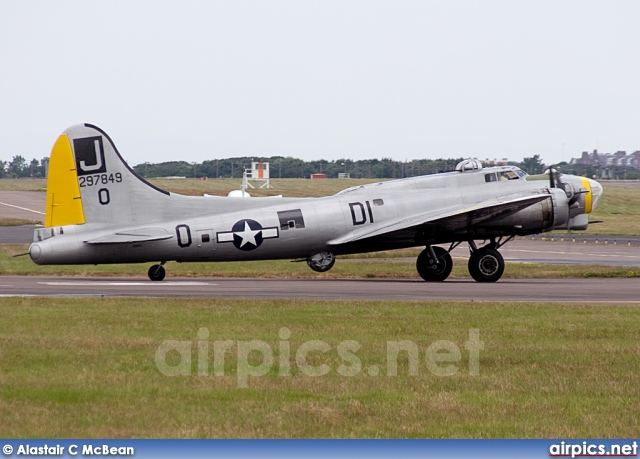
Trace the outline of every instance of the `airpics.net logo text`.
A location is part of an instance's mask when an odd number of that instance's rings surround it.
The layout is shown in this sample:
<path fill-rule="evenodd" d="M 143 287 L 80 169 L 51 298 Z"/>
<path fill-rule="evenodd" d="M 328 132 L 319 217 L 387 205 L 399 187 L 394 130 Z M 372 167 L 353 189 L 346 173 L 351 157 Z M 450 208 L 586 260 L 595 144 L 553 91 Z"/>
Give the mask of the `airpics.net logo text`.
<path fill-rule="evenodd" d="M 399 361 L 409 376 L 416 376 L 422 368 L 437 376 L 451 376 L 466 368 L 470 375 L 477 376 L 480 370 L 480 351 L 484 349 L 484 344 L 480 339 L 480 329 L 470 329 L 462 350 L 456 343 L 448 340 L 437 340 L 422 349 L 412 340 L 386 341 L 386 353 L 383 368 L 378 365 L 365 366 L 358 353 L 363 347 L 355 340 L 345 340 L 334 346 L 322 340 L 309 340 L 292 349 L 290 329 L 284 327 L 279 330 L 277 344 L 273 346 L 262 340 L 240 341 L 226 340 L 211 340 L 208 328 L 200 328 L 197 333 L 197 340 L 165 340 L 156 348 L 155 361 L 158 371 L 167 376 L 223 376 L 236 373 L 238 388 L 248 388 L 249 378 L 261 377 L 271 373 L 281 377 L 288 377 L 294 374 L 310 377 L 322 377 L 334 371 L 340 376 L 353 377 L 364 371 L 370 376 L 385 375 L 389 377 L 398 376 Z M 334 363 L 333 367 L 326 362 Z"/>

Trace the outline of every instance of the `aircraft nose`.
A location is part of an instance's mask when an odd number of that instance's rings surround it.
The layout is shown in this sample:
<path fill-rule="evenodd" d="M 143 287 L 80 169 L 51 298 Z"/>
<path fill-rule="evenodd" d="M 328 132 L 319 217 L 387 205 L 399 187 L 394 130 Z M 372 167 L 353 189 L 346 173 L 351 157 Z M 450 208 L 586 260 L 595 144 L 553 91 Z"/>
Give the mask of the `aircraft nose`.
<path fill-rule="evenodd" d="M 598 202 L 603 193 L 603 189 L 602 185 L 598 182 L 592 179 L 588 179 L 591 191 L 591 197 L 592 201 L 591 206 L 591 210 L 595 210 Z"/>

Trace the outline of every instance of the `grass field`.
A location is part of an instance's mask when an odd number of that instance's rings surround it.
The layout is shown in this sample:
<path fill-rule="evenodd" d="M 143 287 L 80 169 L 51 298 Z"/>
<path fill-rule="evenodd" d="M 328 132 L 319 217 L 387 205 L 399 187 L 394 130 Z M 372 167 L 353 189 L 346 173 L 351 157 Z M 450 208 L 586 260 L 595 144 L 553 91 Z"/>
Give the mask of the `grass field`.
<path fill-rule="evenodd" d="M 181 438 L 208 437 L 478 437 L 609 437 L 636 438 L 640 433 L 637 402 L 640 394 L 640 348 L 637 331 L 640 327 L 640 310 L 635 306 L 433 302 L 429 303 L 360 301 L 113 299 L 50 299 L 0 298 L 0 431 L 4 437 L 72 438 L 77 437 L 158 437 Z M 165 376 L 156 364 L 159 345 L 168 340 L 185 341 L 192 361 L 182 360 L 186 376 Z M 440 340 L 450 341 L 445 357 L 458 349 L 461 353 L 450 376 L 438 376 L 425 361 L 431 345 Z M 397 359 L 387 356 L 387 342 L 406 340 L 416 344 L 420 358 L 414 375 L 409 375 L 408 353 L 400 352 L 396 377 L 387 365 Z M 306 362 L 314 367 L 327 364 L 328 374 L 311 377 L 295 357 L 303 342 L 320 339 L 330 348 L 327 352 L 311 351 Z M 247 376 L 247 388 L 239 387 L 248 363 L 258 369 L 266 351 L 254 351 L 245 358 L 250 340 L 260 340 L 273 351 L 274 364 L 262 367 L 263 376 Z M 469 364 L 473 353 L 464 346 L 476 328 L 485 349 L 479 351 L 477 376 Z M 215 341 L 232 340 L 223 365 L 214 357 Z M 168 365 L 179 365 L 179 354 L 174 350 L 161 357 Z M 348 340 L 356 341 L 348 359 L 337 351 Z M 354 376 L 341 376 L 342 364 Z M 436 363 L 439 367 L 451 366 L 451 361 Z M 291 336 L 278 334 L 286 327 Z"/>
<path fill-rule="evenodd" d="M 0 191 L 46 191 L 46 179 L 10 179 L 4 178 L 0 180 Z"/>
<path fill-rule="evenodd" d="M 0 217 L 0 227 L 5 226 L 11 226 L 32 225 L 41 224 L 41 220 L 35 220 L 16 218 Z"/>
<path fill-rule="evenodd" d="M 420 250 L 404 250 L 400 251 L 358 255 L 338 259 L 334 267 L 326 273 L 318 273 L 309 269 L 306 263 L 293 263 L 288 260 L 208 263 L 168 263 L 166 267 L 169 277 L 245 277 L 280 278 L 418 278 L 414 262 Z M 151 263 L 146 264 L 43 266 L 36 266 L 28 256 L 13 258 L 13 255 L 26 253 L 29 245 L 0 245 L 0 275 L 57 275 L 80 276 L 135 276 L 146 277 L 146 272 Z M 503 278 L 574 278 L 597 277 L 640 277 L 640 268 L 611 266 L 573 265 L 508 262 L 506 266 Z M 451 278 L 469 278 L 466 259 L 454 259 L 454 267 Z"/>

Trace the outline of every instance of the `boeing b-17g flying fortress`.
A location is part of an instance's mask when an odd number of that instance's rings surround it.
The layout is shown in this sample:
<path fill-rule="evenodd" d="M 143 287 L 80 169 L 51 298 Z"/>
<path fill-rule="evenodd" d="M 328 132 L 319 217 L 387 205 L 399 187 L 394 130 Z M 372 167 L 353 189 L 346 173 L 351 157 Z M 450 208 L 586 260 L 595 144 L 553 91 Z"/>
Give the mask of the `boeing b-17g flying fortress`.
<path fill-rule="evenodd" d="M 449 252 L 464 241 L 470 247 L 469 272 L 477 282 L 495 282 L 503 275 L 504 261 L 498 249 L 516 236 L 535 234 L 556 229 L 585 230 L 588 225 L 588 214 L 595 208 L 602 193 L 601 184 L 587 178 L 558 173 L 551 169 L 542 176 L 529 176 L 515 166 L 483 168 L 480 162 L 471 159 L 459 163 L 453 172 L 375 183 L 346 189 L 333 196 L 318 198 L 249 198 L 184 196 L 164 191 L 150 184 L 128 167 L 106 133 L 94 125 L 84 124 L 70 127 L 58 138 L 51 153 L 47 191 L 45 227 L 36 230 L 29 251 L 30 258 L 38 265 L 129 263 L 156 262 L 148 271 L 150 280 L 163 281 L 166 262 L 271 260 L 280 259 L 305 260 L 311 269 L 321 272 L 330 270 L 339 255 L 424 246 L 416 262 L 417 271 L 425 281 L 444 281 L 451 273 L 453 262 Z"/>

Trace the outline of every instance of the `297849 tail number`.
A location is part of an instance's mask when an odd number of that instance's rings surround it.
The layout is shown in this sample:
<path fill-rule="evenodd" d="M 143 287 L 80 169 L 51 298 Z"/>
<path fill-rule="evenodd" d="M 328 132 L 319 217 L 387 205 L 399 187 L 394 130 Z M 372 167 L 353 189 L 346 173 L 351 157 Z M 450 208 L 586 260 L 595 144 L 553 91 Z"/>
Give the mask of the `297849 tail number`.
<path fill-rule="evenodd" d="M 111 174 L 102 174 L 83 176 L 78 177 L 80 187 L 89 187 L 101 184 L 106 185 L 112 183 L 122 183 L 122 177 L 121 173 Z"/>

